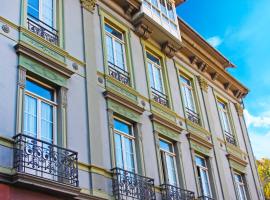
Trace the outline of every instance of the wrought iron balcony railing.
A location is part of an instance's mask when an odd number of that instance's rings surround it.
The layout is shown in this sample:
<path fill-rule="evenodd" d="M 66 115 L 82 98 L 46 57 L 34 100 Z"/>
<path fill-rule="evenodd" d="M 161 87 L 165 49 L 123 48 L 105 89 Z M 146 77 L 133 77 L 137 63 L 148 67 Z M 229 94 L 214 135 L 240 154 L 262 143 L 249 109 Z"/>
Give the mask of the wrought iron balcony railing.
<path fill-rule="evenodd" d="M 225 136 L 226 142 L 230 143 L 231 144 L 236 146 L 237 145 L 235 137 L 230 133 L 229 133 L 225 131 L 223 132 L 225 132 Z"/>
<path fill-rule="evenodd" d="M 27 23 L 28 25 L 28 30 L 32 32 L 46 40 L 55 45 L 58 45 L 59 43 L 58 35 L 58 31 L 52 27 L 40 20 L 34 17 L 35 16 L 28 15 Z"/>
<path fill-rule="evenodd" d="M 197 198 L 199 199 L 197 200 L 216 200 L 214 198 L 206 196 L 201 196 Z"/>
<path fill-rule="evenodd" d="M 167 95 L 166 95 L 152 87 L 151 86 L 152 93 L 152 97 L 154 100 L 155 101 L 167 107 L 169 106 L 168 102 Z"/>
<path fill-rule="evenodd" d="M 186 114 L 188 119 L 194 123 L 198 124 L 199 126 L 200 124 L 200 119 L 199 114 L 190 109 L 186 107 Z"/>
<path fill-rule="evenodd" d="M 117 200 L 135 199 L 142 200 L 154 200 L 156 199 L 155 194 L 154 183 L 154 179 L 149 178 L 147 177 L 141 176 L 132 172 L 127 171 L 119 168 L 116 168 L 112 169 L 114 175 L 113 180 L 113 191 L 114 195 Z"/>
<path fill-rule="evenodd" d="M 178 187 L 171 185 L 167 184 L 163 184 L 162 186 L 161 184 L 162 195 L 162 199 L 165 200 L 193 200 L 195 199 L 195 195 L 194 192 L 182 189 Z"/>
<path fill-rule="evenodd" d="M 129 73 L 126 71 L 122 69 L 114 64 L 110 62 L 109 63 L 109 75 L 113 77 L 119 81 L 126 85 L 130 85 L 130 80 Z"/>
<path fill-rule="evenodd" d="M 72 151 L 35 138 L 27 135 L 19 134 L 13 137 L 14 141 L 14 168 L 20 173 L 24 173 L 33 175 L 52 180 L 62 183 L 67 184 L 78 187 L 78 156 L 77 152 Z"/>

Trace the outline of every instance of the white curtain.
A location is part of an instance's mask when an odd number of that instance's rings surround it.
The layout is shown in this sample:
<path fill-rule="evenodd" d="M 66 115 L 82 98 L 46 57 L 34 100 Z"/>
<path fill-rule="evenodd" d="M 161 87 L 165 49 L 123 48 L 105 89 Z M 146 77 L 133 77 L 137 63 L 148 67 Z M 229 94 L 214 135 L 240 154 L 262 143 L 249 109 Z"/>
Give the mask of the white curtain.
<path fill-rule="evenodd" d="M 49 25 L 49 26 L 53 27 L 53 0 L 42 0 L 42 21 Z"/>
<path fill-rule="evenodd" d="M 25 95 L 24 116 L 24 133 L 31 136 L 36 137 L 37 137 L 37 100 L 31 96 Z"/>
<path fill-rule="evenodd" d="M 41 102 L 41 139 L 50 143 L 54 142 L 53 141 L 53 107 L 47 103 Z"/>

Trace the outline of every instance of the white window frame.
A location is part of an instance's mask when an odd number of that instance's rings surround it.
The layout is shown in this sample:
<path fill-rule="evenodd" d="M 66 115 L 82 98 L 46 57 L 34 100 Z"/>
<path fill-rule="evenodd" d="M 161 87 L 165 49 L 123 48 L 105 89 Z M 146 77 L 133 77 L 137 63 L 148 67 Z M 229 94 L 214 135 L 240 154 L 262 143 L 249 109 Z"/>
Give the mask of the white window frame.
<path fill-rule="evenodd" d="M 240 174 L 236 172 L 233 173 L 234 177 L 234 180 L 236 185 L 237 197 L 239 200 L 247 200 L 246 188 L 246 184 L 245 184 L 243 179 L 243 175 Z M 240 199 L 240 197 L 239 193 L 241 192 L 240 189 L 241 191 L 240 187 L 243 189 L 244 193 L 244 199 Z M 242 182 L 239 182 L 235 177 L 235 176 L 239 176 L 240 177 Z"/>
<path fill-rule="evenodd" d="M 126 58 L 126 46 L 125 37 L 125 33 L 109 23 L 105 22 L 104 25 L 105 35 L 112 38 L 112 42 L 113 54 L 114 61 L 113 65 L 110 65 L 108 59 L 107 57 L 108 66 L 109 65 L 114 68 L 116 67 L 114 65 L 116 65 L 119 68 L 127 72 L 128 72 Z M 122 43 L 123 51 L 124 52 L 122 52 L 124 56 L 123 55 L 124 63 L 124 69 L 123 69 L 119 66 L 118 65 L 116 57 L 116 54 L 115 41 L 118 41 L 121 45 Z M 112 34 L 107 31 L 105 27 L 106 27 L 106 25 L 113 29 L 122 34 L 122 36 L 123 40 L 121 40 Z M 106 39 L 105 37 L 105 41 L 107 52 L 106 51 L 108 57 L 108 48 L 107 44 Z"/>
<path fill-rule="evenodd" d="M 201 174 L 201 171 L 205 171 L 206 172 L 207 180 L 209 187 L 210 196 L 207 196 L 212 198 L 213 196 L 211 185 L 209 177 L 209 171 L 207 166 L 207 162 L 206 158 L 197 154 L 196 153 L 195 158 L 198 157 L 204 160 L 206 167 L 200 165 L 196 163 L 196 160 L 195 162 L 196 168 L 198 167 Z M 201 188 L 201 184 L 200 181 L 202 180 L 200 180 L 202 176 L 198 174 L 197 175 L 197 176 L 199 183 L 201 195 L 206 196 L 204 193 L 203 188 Z M 196 171 L 197 173 L 197 170 Z"/>
<path fill-rule="evenodd" d="M 234 136 L 232 130 L 231 122 L 229 113 L 228 108 L 228 104 L 225 103 L 225 102 L 218 100 L 217 99 L 218 106 L 219 116 L 220 114 L 220 119 L 222 127 L 224 134 L 229 134 L 230 136 Z M 225 129 L 225 125 L 224 122 L 225 124 L 223 117 L 223 113 L 226 118 L 228 123 L 227 125 L 229 129 L 229 131 L 228 133 Z M 222 109 L 220 105 L 220 103 L 221 104 L 225 105 L 224 106 L 224 109 L 222 105 Z"/>
<path fill-rule="evenodd" d="M 156 56 L 148 51 L 146 51 L 147 65 L 147 70 L 149 71 L 148 69 L 148 65 L 150 62 L 152 70 L 153 74 L 152 74 L 149 72 L 148 71 L 149 76 L 152 76 L 153 77 L 154 85 L 154 89 L 162 93 L 163 94 L 165 94 L 165 89 L 164 85 L 163 72 L 161 64 L 161 59 Z M 156 83 L 157 76 L 156 78 L 153 68 L 154 70 L 154 67 L 158 69 L 160 73 L 160 77 L 161 83 L 162 91 L 159 91 L 156 87 L 156 85 L 157 81 Z M 147 57 L 147 54 L 149 54 L 159 60 L 160 65 L 157 64 Z M 152 87 L 151 84 L 151 82 L 150 83 L 150 87 Z M 152 80 L 148 80 L 150 81 Z"/>
<path fill-rule="evenodd" d="M 136 137 L 134 135 L 134 129 L 133 124 L 122 119 L 114 116 L 113 119 L 113 120 L 117 120 L 125 124 L 126 124 L 131 127 L 130 132 L 131 130 L 131 135 L 129 135 L 121 131 L 117 130 L 114 127 L 114 137 L 116 133 L 117 134 L 120 135 L 122 148 L 122 152 L 123 164 L 124 170 L 130 171 L 129 170 L 127 164 L 126 154 L 123 152 L 127 152 L 125 150 L 125 145 L 124 138 L 127 138 L 131 140 L 132 141 L 132 145 L 134 161 L 134 173 L 137 173 L 137 163 L 135 147 L 135 141 Z M 115 159 L 115 163 L 117 167 L 117 162 Z M 116 146 L 114 150 L 116 154 Z M 115 143 L 115 140 L 114 141 Z"/>
<path fill-rule="evenodd" d="M 39 17 L 38 17 L 38 20 L 40 20 L 41 22 L 36 22 L 39 23 L 41 26 L 46 26 L 43 23 L 47 24 L 47 23 L 45 23 L 45 22 L 42 16 L 43 16 L 43 6 L 42 5 L 43 5 L 43 2 L 44 0 L 38 0 L 39 1 Z M 57 9 L 56 9 L 57 4 L 56 3 L 57 0 L 52 0 L 53 1 L 53 7 L 52 10 L 53 10 L 53 18 L 52 18 L 52 22 L 53 23 L 52 26 L 51 26 L 52 28 L 56 29 L 56 25 L 57 23 L 56 23 L 56 14 L 57 14 Z M 27 16 L 32 19 L 35 20 L 35 18 L 33 18 L 31 16 L 28 16 L 28 2 L 27 2 Z M 45 27 L 45 28 L 48 28 L 48 27 Z M 41 22 L 43 22 L 42 24 Z M 50 25 L 48 25 L 50 27 Z"/>
<path fill-rule="evenodd" d="M 175 151 L 174 148 L 174 144 L 171 142 L 163 138 L 159 138 L 159 141 L 162 141 L 169 144 L 172 148 L 172 152 L 166 151 L 168 150 L 162 149 L 160 146 L 161 161 L 162 163 L 163 171 L 164 173 L 164 170 L 166 174 L 163 174 L 165 183 L 167 183 L 172 184 L 170 183 L 169 182 L 168 168 L 167 164 L 166 157 L 167 156 L 173 157 L 173 161 L 175 173 L 176 179 L 176 185 L 173 185 L 177 187 L 179 186 L 178 172 L 176 162 L 176 155 L 174 151 Z M 163 160 L 162 155 L 162 153 L 165 157 L 165 160 Z M 167 165 L 165 166 L 163 166 L 163 165 Z"/>
<path fill-rule="evenodd" d="M 53 107 L 53 123 L 52 144 L 57 144 L 57 107 L 56 98 L 57 100 L 56 92 L 55 88 L 52 87 L 46 84 L 31 77 L 28 76 L 26 77 L 29 81 L 34 82 L 44 87 L 53 91 L 54 100 L 52 101 L 49 100 L 40 96 L 25 89 L 24 99 L 26 95 L 36 99 L 37 101 L 37 139 L 38 139 L 42 140 L 41 133 L 41 102 L 43 102 Z M 26 133 L 26 135 L 28 135 L 30 134 Z M 33 137 L 33 135 L 30 135 L 31 136 Z M 24 132 L 24 129 L 23 130 Z"/>
<path fill-rule="evenodd" d="M 197 112 L 196 103 L 194 95 L 194 89 L 192 85 L 193 83 L 193 79 L 189 78 L 186 76 L 182 74 L 179 75 L 181 89 L 184 97 L 182 98 L 184 98 L 184 102 L 185 106 L 186 107 L 194 112 L 198 114 Z M 192 108 L 188 107 L 186 100 L 187 96 L 187 95 L 184 88 L 186 88 L 191 91 L 191 96 L 192 102 L 190 103 L 192 103 L 194 108 Z M 182 77 L 187 80 L 190 81 L 191 85 L 189 85 L 185 83 L 181 80 L 181 76 Z"/>

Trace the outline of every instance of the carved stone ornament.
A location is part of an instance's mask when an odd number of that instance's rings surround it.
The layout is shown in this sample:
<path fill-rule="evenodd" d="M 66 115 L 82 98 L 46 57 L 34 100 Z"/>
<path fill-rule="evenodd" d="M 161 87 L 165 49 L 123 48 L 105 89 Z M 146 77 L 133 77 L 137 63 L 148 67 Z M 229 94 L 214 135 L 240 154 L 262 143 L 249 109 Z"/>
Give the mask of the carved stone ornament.
<path fill-rule="evenodd" d="M 198 61 L 198 57 L 194 56 L 191 56 L 190 59 L 190 63 L 192 64 L 196 64 Z"/>
<path fill-rule="evenodd" d="M 8 25 L 4 24 L 3 26 L 2 24 L 2 29 L 5 33 L 9 33 L 10 31 L 10 29 Z"/>
<path fill-rule="evenodd" d="M 141 37 L 146 40 L 149 39 L 150 35 L 152 32 L 152 30 L 146 25 L 142 23 L 140 23 L 136 25 L 136 27 L 135 31 L 138 36 Z"/>
<path fill-rule="evenodd" d="M 224 89 L 226 90 L 231 89 L 229 88 L 233 85 L 229 82 L 225 82 L 227 83 L 224 83 Z"/>
<path fill-rule="evenodd" d="M 207 64 L 203 62 L 202 62 L 198 64 L 198 69 L 203 72 L 205 72 L 207 68 Z"/>
<path fill-rule="evenodd" d="M 208 91 L 208 83 L 207 82 L 203 77 L 199 76 L 198 78 L 199 82 L 199 84 L 202 90 L 206 92 Z"/>
<path fill-rule="evenodd" d="M 219 73 L 215 72 L 210 74 L 213 81 L 214 81 L 218 78 L 218 74 Z"/>
<path fill-rule="evenodd" d="M 179 49 L 178 50 L 175 46 L 174 48 L 174 45 L 168 42 L 167 42 L 163 44 L 162 47 L 162 51 L 167 57 L 172 58 L 176 55 L 175 54 Z"/>
<path fill-rule="evenodd" d="M 237 112 L 239 116 L 243 116 L 243 108 L 240 104 L 236 103 L 235 102 L 235 107 Z"/>
<path fill-rule="evenodd" d="M 19 75 L 18 80 L 18 86 L 22 88 L 25 88 L 26 78 L 26 72 L 27 70 L 25 68 L 21 67 L 19 67 L 19 73 L 18 77 Z"/>
<path fill-rule="evenodd" d="M 142 2 L 136 0 L 134 1 L 126 0 L 126 5 L 124 7 L 125 13 L 130 16 L 132 16 L 137 13 L 140 9 L 141 5 Z"/>
<path fill-rule="evenodd" d="M 93 12 L 95 8 L 96 2 L 98 0 L 80 0 L 82 7 L 89 11 L 89 12 Z"/>

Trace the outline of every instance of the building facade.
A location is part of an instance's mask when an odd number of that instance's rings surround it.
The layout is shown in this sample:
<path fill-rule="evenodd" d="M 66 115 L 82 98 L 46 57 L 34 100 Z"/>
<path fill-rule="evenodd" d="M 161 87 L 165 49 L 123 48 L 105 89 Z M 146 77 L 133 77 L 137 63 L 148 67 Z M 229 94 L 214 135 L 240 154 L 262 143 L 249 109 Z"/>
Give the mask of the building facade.
<path fill-rule="evenodd" d="M 1 88 L 0 115 L 0 199 L 21 200 L 37 199 L 56 200 L 64 199 L 177 200 L 260 200 L 264 199 L 244 118 L 242 100 L 249 90 L 228 73 L 226 69 L 235 66 L 209 44 L 195 31 L 176 15 L 175 7 L 182 4 L 184 0 L 12 0 L 2 0 L 0 10 L 0 84 Z"/>

